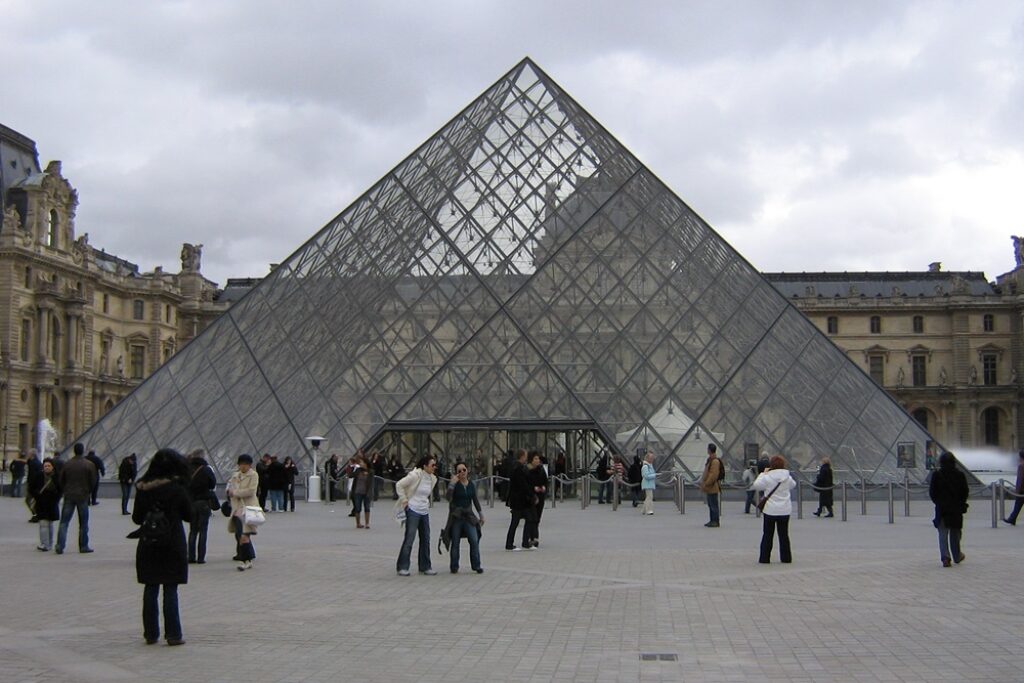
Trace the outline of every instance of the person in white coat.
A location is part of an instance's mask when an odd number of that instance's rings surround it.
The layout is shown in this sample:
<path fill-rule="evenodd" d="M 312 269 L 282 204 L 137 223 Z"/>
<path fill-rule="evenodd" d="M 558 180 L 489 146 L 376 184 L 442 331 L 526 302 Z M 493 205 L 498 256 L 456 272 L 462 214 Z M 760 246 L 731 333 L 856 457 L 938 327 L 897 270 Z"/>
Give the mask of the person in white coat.
<path fill-rule="evenodd" d="M 645 454 L 645 459 L 641 469 L 641 488 L 644 494 L 643 515 L 654 515 L 654 506 L 653 506 L 656 483 L 656 473 L 654 465 L 654 454 L 649 451 Z"/>
<path fill-rule="evenodd" d="M 753 490 L 761 490 L 767 498 L 763 508 L 763 532 L 760 548 L 759 563 L 769 564 L 773 545 L 773 540 L 776 530 L 779 536 L 780 558 L 783 563 L 792 563 L 791 547 L 788 529 L 792 508 L 790 491 L 797 486 L 787 469 L 784 457 L 776 455 L 770 459 L 769 467 L 757 477 L 752 486 Z"/>

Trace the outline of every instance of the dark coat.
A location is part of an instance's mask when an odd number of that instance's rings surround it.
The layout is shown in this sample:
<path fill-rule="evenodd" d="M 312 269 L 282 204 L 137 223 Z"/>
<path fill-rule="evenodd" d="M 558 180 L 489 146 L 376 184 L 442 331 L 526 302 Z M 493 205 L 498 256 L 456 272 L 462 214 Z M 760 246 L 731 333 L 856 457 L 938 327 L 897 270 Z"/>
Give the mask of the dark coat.
<path fill-rule="evenodd" d="M 819 493 L 819 506 L 826 506 L 831 507 L 833 504 L 833 475 L 831 465 L 827 463 L 823 463 L 820 467 L 815 481 L 813 485 Z"/>
<path fill-rule="evenodd" d="M 506 503 L 509 508 L 516 509 L 524 509 L 530 506 L 532 502 L 532 492 L 528 477 L 528 473 L 526 465 L 518 462 L 513 467 L 509 479 L 509 489 Z"/>
<path fill-rule="evenodd" d="M 288 477 L 286 469 L 283 463 L 275 460 L 268 465 L 267 472 L 267 481 L 266 488 L 269 490 L 285 490 L 288 485 Z"/>
<path fill-rule="evenodd" d="M 136 553 L 136 569 L 138 582 L 144 584 L 185 584 L 188 580 L 187 548 L 183 522 L 192 522 L 192 506 L 185 488 L 178 482 L 167 479 L 155 479 L 150 481 L 140 481 L 136 486 L 137 492 L 132 515 L 133 522 L 141 525 L 150 509 L 157 504 L 161 505 L 170 525 L 171 533 L 166 543 L 159 545 L 144 544 L 140 539 Z"/>
<path fill-rule="evenodd" d="M 527 478 L 528 478 L 530 493 L 541 501 L 545 499 L 546 491 L 542 493 L 535 490 L 536 487 L 548 487 L 548 479 L 542 464 L 536 467 L 528 470 Z"/>
<path fill-rule="evenodd" d="M 121 483 L 128 484 L 134 482 L 137 476 L 137 466 L 136 462 L 126 457 L 121 460 L 118 471 L 118 478 Z"/>
<path fill-rule="evenodd" d="M 34 514 L 41 520 L 59 521 L 60 517 L 59 503 L 62 494 L 59 488 L 55 474 L 48 477 L 41 473 L 34 487 L 30 487 L 30 492 L 35 501 Z"/>
<path fill-rule="evenodd" d="M 209 504 L 210 499 L 210 495 L 216 485 L 216 478 L 214 473 L 205 460 L 201 458 L 197 458 L 190 464 L 192 471 L 187 486 L 187 492 L 190 498 L 193 503 L 204 502 Z"/>
<path fill-rule="evenodd" d="M 969 496 L 969 490 L 965 475 L 954 466 L 941 468 L 932 474 L 929 489 L 929 495 L 935 506 L 935 517 L 933 522 L 937 528 L 940 520 L 948 529 L 963 529 L 963 516 L 967 509 L 967 500 Z"/>
<path fill-rule="evenodd" d="M 293 462 L 283 464 L 287 483 L 287 488 L 293 487 L 298 473 L 298 466 Z"/>
<path fill-rule="evenodd" d="M 44 475 L 43 466 L 38 457 L 34 457 L 26 461 L 28 473 L 27 477 L 28 491 L 28 497 L 34 497 L 33 491 L 38 489 L 42 484 L 42 479 Z"/>
<path fill-rule="evenodd" d="M 105 476 L 106 472 L 105 465 L 100 457 L 91 452 L 84 457 L 92 463 L 97 470 L 99 477 Z"/>
<path fill-rule="evenodd" d="M 82 456 L 75 456 L 58 470 L 55 466 L 60 487 L 64 494 L 66 500 L 70 502 L 81 502 L 90 500 L 92 490 L 98 479 L 97 469 L 89 460 Z"/>

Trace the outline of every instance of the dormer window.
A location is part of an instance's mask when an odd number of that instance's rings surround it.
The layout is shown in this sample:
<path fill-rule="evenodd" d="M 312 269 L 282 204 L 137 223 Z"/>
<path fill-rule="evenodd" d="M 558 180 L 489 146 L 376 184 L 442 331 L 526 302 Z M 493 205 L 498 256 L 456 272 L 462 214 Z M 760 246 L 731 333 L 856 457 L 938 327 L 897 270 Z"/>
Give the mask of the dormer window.
<path fill-rule="evenodd" d="M 46 246 L 57 249 L 59 246 L 59 217 L 56 210 L 51 210 L 48 215 L 46 242 Z"/>

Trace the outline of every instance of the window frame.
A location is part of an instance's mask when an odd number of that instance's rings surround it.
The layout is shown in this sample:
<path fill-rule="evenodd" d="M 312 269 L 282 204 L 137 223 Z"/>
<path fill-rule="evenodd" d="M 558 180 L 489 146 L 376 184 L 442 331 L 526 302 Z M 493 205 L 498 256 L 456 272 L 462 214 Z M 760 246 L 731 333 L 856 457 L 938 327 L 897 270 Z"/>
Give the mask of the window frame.
<path fill-rule="evenodd" d="M 882 327 L 881 322 L 881 316 L 871 316 L 869 322 L 869 330 L 871 334 L 881 334 Z"/>

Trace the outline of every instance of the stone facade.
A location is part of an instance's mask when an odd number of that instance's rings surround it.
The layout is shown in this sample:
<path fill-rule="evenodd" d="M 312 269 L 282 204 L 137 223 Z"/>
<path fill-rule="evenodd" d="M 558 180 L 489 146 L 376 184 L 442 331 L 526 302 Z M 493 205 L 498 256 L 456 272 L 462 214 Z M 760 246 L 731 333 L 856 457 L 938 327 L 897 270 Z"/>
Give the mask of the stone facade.
<path fill-rule="evenodd" d="M 0 193 L 4 207 L 0 227 L 0 443 L 5 461 L 35 445 L 38 420 L 49 417 L 62 446 L 90 426 L 229 305 L 218 300 L 217 284 L 205 279 L 200 272 L 200 247 L 183 245 L 181 272 L 169 274 L 159 267 L 145 274 L 136 265 L 89 245 L 88 234 L 76 235 L 75 216 L 79 196 L 55 160 L 41 170 L 33 141 L 0 125 Z"/>

